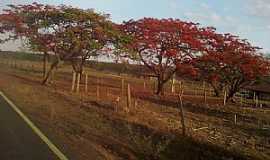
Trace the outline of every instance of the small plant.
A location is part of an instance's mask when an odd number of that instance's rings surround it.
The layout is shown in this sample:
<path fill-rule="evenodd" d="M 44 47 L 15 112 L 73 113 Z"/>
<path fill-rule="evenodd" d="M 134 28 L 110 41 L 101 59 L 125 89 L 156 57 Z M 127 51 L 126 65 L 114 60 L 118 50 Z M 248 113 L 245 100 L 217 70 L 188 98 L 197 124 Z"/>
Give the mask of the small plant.
<path fill-rule="evenodd" d="M 133 143 L 134 149 L 138 154 L 138 158 L 141 159 L 148 160 L 156 160 L 160 159 L 161 153 L 165 151 L 170 143 L 173 139 L 173 137 L 168 135 L 161 135 L 163 136 L 153 133 L 145 133 L 143 136 L 142 133 L 144 133 L 140 131 L 136 131 L 135 128 L 132 127 L 131 124 L 127 124 L 127 128 L 129 137 L 132 143 Z M 151 131 L 148 130 L 148 132 L 151 132 Z"/>

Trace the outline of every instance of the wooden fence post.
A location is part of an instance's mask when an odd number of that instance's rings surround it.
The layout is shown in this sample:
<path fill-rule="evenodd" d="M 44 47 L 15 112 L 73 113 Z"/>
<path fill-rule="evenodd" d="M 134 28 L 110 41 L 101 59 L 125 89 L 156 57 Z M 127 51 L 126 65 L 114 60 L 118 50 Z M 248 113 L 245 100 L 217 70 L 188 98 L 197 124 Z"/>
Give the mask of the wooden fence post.
<path fill-rule="evenodd" d="M 206 105 L 207 101 L 207 93 L 205 89 L 204 91 L 204 102 Z"/>
<path fill-rule="evenodd" d="M 80 80 L 81 74 L 79 72 L 77 75 L 77 81 L 76 92 L 79 93 L 80 89 Z"/>
<path fill-rule="evenodd" d="M 76 76 L 76 72 L 73 72 L 72 81 L 71 92 L 73 92 L 75 88 Z"/>
<path fill-rule="evenodd" d="M 237 114 L 235 114 L 234 117 L 234 123 L 236 126 L 237 122 Z"/>
<path fill-rule="evenodd" d="M 241 93 L 240 102 L 242 108 L 243 105 L 243 95 Z"/>
<path fill-rule="evenodd" d="M 180 93 L 183 88 L 183 84 L 181 80 L 179 83 L 179 91 Z"/>
<path fill-rule="evenodd" d="M 125 79 L 123 78 L 121 78 L 121 93 L 124 98 L 125 92 Z"/>
<path fill-rule="evenodd" d="M 127 112 L 129 112 L 129 110 L 131 107 L 131 95 L 130 84 L 128 84 L 127 87 Z"/>
<path fill-rule="evenodd" d="M 227 97 L 227 92 L 225 88 L 224 93 L 223 105 L 225 106 L 226 105 Z"/>
<path fill-rule="evenodd" d="M 145 92 L 146 88 L 146 79 L 144 78 L 143 87 Z"/>
<path fill-rule="evenodd" d="M 138 102 L 134 97 L 134 108 L 137 109 L 138 103 Z"/>
<path fill-rule="evenodd" d="M 256 92 L 254 90 L 253 95 L 253 102 L 256 103 Z"/>
<path fill-rule="evenodd" d="M 55 74 L 55 70 L 54 68 L 51 72 L 51 73 L 50 80 L 49 78 L 50 83 L 54 83 Z M 31 70 L 30 68 L 29 70 Z"/>
<path fill-rule="evenodd" d="M 203 91 L 204 99 L 204 103 L 206 103 L 207 99 L 206 86 L 205 81 L 203 81 Z"/>
<path fill-rule="evenodd" d="M 178 103 L 177 103 L 180 110 L 181 121 L 182 129 L 182 133 L 184 137 L 186 134 L 186 130 L 185 121 L 183 107 L 183 100 L 182 99 L 184 90 L 180 90 L 179 94 L 178 95 Z"/>
<path fill-rule="evenodd" d="M 258 107 L 259 101 L 258 95 L 257 94 L 255 103 L 256 107 Z"/>
<path fill-rule="evenodd" d="M 85 91 L 87 94 L 88 90 L 88 73 L 86 73 L 85 76 Z"/>
<path fill-rule="evenodd" d="M 175 73 L 172 78 L 171 87 L 171 93 L 174 93 L 175 91 Z"/>

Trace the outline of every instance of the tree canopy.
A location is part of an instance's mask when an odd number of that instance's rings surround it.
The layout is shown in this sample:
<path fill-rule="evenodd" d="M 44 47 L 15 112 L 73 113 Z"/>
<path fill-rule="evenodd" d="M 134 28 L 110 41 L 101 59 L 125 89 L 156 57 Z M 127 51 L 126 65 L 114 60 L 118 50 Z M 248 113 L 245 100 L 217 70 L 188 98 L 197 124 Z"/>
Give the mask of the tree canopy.
<path fill-rule="evenodd" d="M 215 28 L 211 27 L 201 27 L 198 23 L 187 22 L 177 19 L 167 18 L 169 19 L 145 18 L 137 20 L 130 20 L 117 25 L 110 20 L 110 15 L 96 12 L 92 9 L 83 9 L 62 5 L 56 6 L 34 3 L 27 5 L 10 5 L 0 16 L 0 33 L 8 35 L 0 40 L 3 43 L 9 40 L 24 39 L 26 44 L 33 50 L 38 51 L 44 54 L 44 64 L 46 64 L 46 55 L 53 54 L 58 58 L 52 63 L 48 73 L 46 70 L 46 65 L 44 65 L 44 76 L 43 83 L 46 83 L 53 69 L 62 61 L 70 61 L 75 72 L 82 73 L 84 64 L 89 57 L 112 53 L 117 56 L 134 57 L 151 72 L 153 76 L 157 78 L 157 87 L 156 94 L 161 94 L 165 83 L 177 72 L 181 76 L 192 75 L 211 84 L 214 89 L 217 97 L 225 87 L 229 92 L 228 99 L 232 97 L 239 89 L 255 80 L 259 77 L 269 74 L 269 61 L 259 53 L 259 47 L 254 46 L 246 40 L 240 38 L 231 34 L 217 33 Z"/>
<path fill-rule="evenodd" d="M 199 52 L 202 48 L 202 44 L 199 38 L 199 30 L 198 25 L 190 22 L 185 22 L 178 19 L 165 19 L 145 18 L 136 21 L 132 20 L 123 23 L 121 27 L 122 31 L 131 36 L 132 40 L 128 47 L 132 50 L 137 53 L 140 60 L 153 74 L 158 80 L 158 87 L 156 93 L 159 94 L 161 93 L 163 88 L 163 84 L 167 82 L 177 70 L 177 66 L 181 64 L 194 58 L 195 54 Z"/>
<path fill-rule="evenodd" d="M 9 33 L 9 37 L 3 41 L 20 38 L 25 38 L 28 45 L 31 49 L 42 52 L 46 54 L 49 52 L 55 54 L 58 58 L 51 68 L 52 70 L 59 62 L 59 60 L 66 61 L 71 61 L 74 71 L 78 72 L 82 72 L 84 62 L 92 56 L 96 56 L 101 52 L 98 52 L 109 44 L 113 44 L 117 47 L 121 46 L 120 42 L 125 42 L 125 36 L 121 34 L 114 23 L 110 21 L 109 16 L 110 15 L 98 13 L 91 9 L 85 10 L 64 5 L 58 6 L 43 5 L 43 4 L 34 3 L 29 5 L 16 5 L 18 6 L 10 5 L 10 9 L 5 10 L 5 13 L 1 15 L 1 19 L 0 21 L 1 25 L 0 29 L 1 33 Z M 44 84 L 50 75 L 50 70 L 44 80 Z"/>

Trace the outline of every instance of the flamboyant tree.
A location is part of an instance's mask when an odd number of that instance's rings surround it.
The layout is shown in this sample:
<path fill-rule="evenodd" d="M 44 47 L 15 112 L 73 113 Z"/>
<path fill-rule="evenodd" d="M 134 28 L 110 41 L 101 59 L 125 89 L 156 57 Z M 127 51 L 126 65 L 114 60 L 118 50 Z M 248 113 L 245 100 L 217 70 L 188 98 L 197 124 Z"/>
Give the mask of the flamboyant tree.
<path fill-rule="evenodd" d="M 199 32 L 198 25 L 193 23 L 187 22 L 182 21 L 178 19 L 163 19 L 145 18 L 136 21 L 132 20 L 123 23 L 121 26 L 122 31 L 124 32 L 132 38 L 131 43 L 127 46 L 138 55 L 139 59 L 142 63 L 147 68 L 152 72 L 153 76 L 157 78 L 157 87 L 156 94 L 161 94 L 163 90 L 164 85 L 172 76 L 176 72 L 178 68 L 181 64 L 191 60 L 198 51 L 202 50 L 201 46 L 201 42 L 199 38 Z"/>
<path fill-rule="evenodd" d="M 98 51 L 110 44 L 116 43 L 116 47 L 121 46 L 120 43 L 125 41 L 124 37 L 116 27 L 109 19 L 109 15 L 97 13 L 90 9 L 85 10 L 62 5 L 60 6 L 52 6 L 34 3 L 30 5 L 10 5 L 10 9 L 6 10 L 4 14 L 1 15 L 0 25 L 0 31 L 3 33 L 9 33 L 10 35 L 8 39 L 26 38 L 30 48 L 43 52 L 47 55 L 47 53 L 53 53 L 57 57 L 51 66 L 48 72 L 45 71 L 45 75 L 42 83 L 45 84 L 49 78 L 53 69 L 62 61 L 68 61 L 72 62 L 72 65 L 75 72 L 82 73 L 85 61 L 92 56 L 97 56 L 100 52 Z"/>
<path fill-rule="evenodd" d="M 27 44 L 28 47 L 35 51 L 38 51 L 44 54 L 43 76 L 45 77 L 47 70 L 46 65 L 47 67 L 48 53 L 51 49 L 50 45 L 53 35 L 51 34 L 43 32 L 49 29 L 49 25 L 50 19 L 47 15 L 59 12 L 56 8 L 52 6 L 34 3 L 30 5 L 9 5 L 8 9 L 4 10 L 4 13 L 0 15 L 0 33 L 5 34 L 4 39 L 2 39 L 2 43 L 10 40 L 23 39 L 23 42 Z"/>
<path fill-rule="evenodd" d="M 207 38 L 208 44 L 207 50 L 205 54 L 198 58 L 193 64 L 198 68 L 200 77 L 211 84 L 217 96 L 219 96 L 221 91 L 224 89 L 228 90 L 227 101 L 231 99 L 240 89 L 249 84 L 253 82 L 259 77 L 269 74 L 269 62 L 262 55 L 258 54 L 259 48 L 253 46 L 248 42 L 230 34 L 226 34 L 222 35 L 218 34 L 211 34 L 209 38 Z"/>
<path fill-rule="evenodd" d="M 223 35 L 221 34 L 216 33 L 216 29 L 213 27 L 206 27 L 199 30 L 201 30 L 200 35 L 201 40 L 204 42 L 204 50 L 199 58 L 195 58 L 191 63 L 189 66 L 190 70 L 187 74 L 188 76 L 192 75 L 189 73 L 193 73 L 192 79 L 193 78 L 194 78 L 205 81 L 211 85 L 214 91 L 216 96 L 220 96 L 220 94 L 224 88 L 224 84 L 220 81 L 218 81 L 217 76 L 215 76 L 219 74 L 220 70 L 216 69 L 219 68 L 215 66 L 215 61 L 212 62 L 211 60 L 207 61 L 207 63 L 202 62 L 202 57 L 206 57 L 209 56 L 211 57 L 210 53 L 217 53 L 222 54 L 223 50 L 224 40 L 225 40 Z"/>
<path fill-rule="evenodd" d="M 97 56 L 103 52 L 101 50 L 115 43 L 117 47 L 120 46 L 120 43 L 125 41 L 124 35 L 117 30 L 116 25 L 112 23 L 109 19 L 109 15 L 105 15 L 96 13 L 92 10 L 85 10 L 64 6 L 60 6 L 61 12 L 57 17 L 56 24 L 57 27 L 54 27 L 55 37 L 54 48 L 58 54 L 61 60 L 67 60 L 72 62 L 72 66 L 75 72 L 82 73 L 84 64 L 91 56 Z"/>

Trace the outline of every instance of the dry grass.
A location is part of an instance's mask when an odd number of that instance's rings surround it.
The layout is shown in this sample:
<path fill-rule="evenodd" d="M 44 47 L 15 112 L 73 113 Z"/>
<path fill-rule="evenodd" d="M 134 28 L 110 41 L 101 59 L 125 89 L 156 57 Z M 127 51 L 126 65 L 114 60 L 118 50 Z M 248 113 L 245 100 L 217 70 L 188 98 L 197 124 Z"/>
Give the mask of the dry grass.
<path fill-rule="evenodd" d="M 185 108 L 189 137 L 185 138 L 180 136 L 181 130 L 179 123 L 179 116 L 178 109 L 174 107 L 175 101 L 169 96 L 164 99 L 169 101 L 164 103 L 156 99 L 151 94 L 143 92 L 137 93 L 141 95 L 144 94 L 149 98 L 153 97 L 153 100 L 139 98 L 134 92 L 137 103 L 137 108 L 132 108 L 129 113 L 124 112 L 125 104 L 125 99 L 116 104 L 115 100 L 120 94 L 120 81 L 113 79 L 109 76 L 105 77 L 103 73 L 93 71 L 89 71 L 93 76 L 89 80 L 89 92 L 86 94 L 70 94 L 71 73 L 67 68 L 59 69 L 54 81 L 54 85 L 44 86 L 39 85 L 40 73 L 25 70 L 11 69 L 2 65 L 0 72 L 1 76 L 0 83 L 0 88 L 10 97 L 45 131 L 68 153 L 75 159 L 105 159 L 200 159 L 215 159 L 237 157 L 236 159 L 269 159 L 270 153 L 268 148 L 262 147 L 262 145 L 269 147 L 269 134 L 260 129 L 252 123 L 246 125 L 240 124 L 234 126 L 232 117 L 220 116 L 206 112 L 195 111 L 200 108 L 201 96 L 197 100 L 192 97 L 186 96 L 184 100 L 194 102 L 194 104 L 186 103 Z M 244 109 L 233 106 L 217 108 L 227 113 L 235 113 L 239 114 L 252 115 L 269 117 L 268 110 L 262 112 L 258 110 Z M 96 76 L 104 77 L 101 87 L 101 99 L 97 102 L 96 97 Z M 134 90 L 140 88 L 142 81 L 132 77 L 125 77 L 126 80 L 133 85 Z M 207 126 L 208 128 L 196 131 L 193 130 Z M 151 81 L 147 88 L 151 89 Z M 211 106 L 205 106 L 204 108 L 211 108 Z M 36 67 L 37 71 L 41 68 Z"/>

